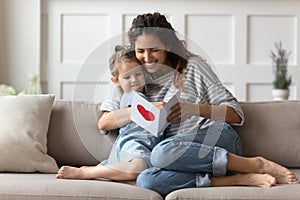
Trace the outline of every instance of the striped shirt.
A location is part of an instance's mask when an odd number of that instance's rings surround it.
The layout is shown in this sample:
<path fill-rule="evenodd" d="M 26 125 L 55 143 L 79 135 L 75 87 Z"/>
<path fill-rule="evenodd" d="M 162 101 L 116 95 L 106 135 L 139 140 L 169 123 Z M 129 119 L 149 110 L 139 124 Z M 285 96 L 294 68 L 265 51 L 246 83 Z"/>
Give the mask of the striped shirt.
<path fill-rule="evenodd" d="M 208 64 L 204 62 L 198 57 L 194 56 L 189 59 L 187 67 L 184 73 L 185 78 L 183 84 L 183 89 L 180 94 L 180 101 L 185 102 L 205 104 L 212 105 L 226 105 L 232 107 L 237 113 L 241 117 L 241 122 L 238 124 L 236 123 L 232 125 L 242 125 L 244 121 L 244 115 L 242 110 L 236 98 L 225 88 L 211 68 Z M 200 128 L 204 128 L 216 122 L 216 121 L 197 116 L 192 116 L 191 118 L 180 120 L 182 121 L 173 121 L 171 125 L 166 129 L 166 133 L 167 137 L 172 135 L 184 133 L 191 133 L 196 131 Z M 172 85 L 169 90 L 167 94 L 165 99 L 168 100 L 178 90 Z M 225 111 L 224 113 L 224 120 L 225 118 Z M 213 116 L 213 110 L 212 113 Z"/>

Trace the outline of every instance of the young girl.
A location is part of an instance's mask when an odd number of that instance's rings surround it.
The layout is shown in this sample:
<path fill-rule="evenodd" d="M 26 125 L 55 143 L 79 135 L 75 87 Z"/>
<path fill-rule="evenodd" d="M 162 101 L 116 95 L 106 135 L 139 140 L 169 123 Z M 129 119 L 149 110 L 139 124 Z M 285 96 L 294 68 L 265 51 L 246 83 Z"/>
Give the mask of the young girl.
<path fill-rule="evenodd" d="M 161 139 L 162 133 L 157 137 L 151 134 L 130 120 L 130 116 L 131 110 L 130 106 L 132 91 L 140 92 L 138 93 L 145 98 L 146 98 L 142 93 L 145 86 L 145 79 L 143 69 L 139 61 L 134 57 L 134 52 L 130 51 L 124 47 L 119 45 L 115 47 L 115 53 L 110 59 L 111 80 L 115 85 L 119 87 L 119 91 L 122 95 L 121 101 L 116 98 L 112 99 L 108 99 L 101 105 L 100 109 L 104 112 L 98 123 L 99 128 L 103 130 L 112 130 L 120 127 L 119 135 L 116 140 L 112 148 L 112 150 L 108 159 L 102 162 L 98 166 L 84 167 L 79 168 L 67 166 L 61 167 L 56 176 L 57 178 L 72 179 L 88 179 L 103 178 L 118 181 L 126 181 L 135 180 L 138 174 L 145 169 L 151 166 L 150 159 L 151 150 Z"/>

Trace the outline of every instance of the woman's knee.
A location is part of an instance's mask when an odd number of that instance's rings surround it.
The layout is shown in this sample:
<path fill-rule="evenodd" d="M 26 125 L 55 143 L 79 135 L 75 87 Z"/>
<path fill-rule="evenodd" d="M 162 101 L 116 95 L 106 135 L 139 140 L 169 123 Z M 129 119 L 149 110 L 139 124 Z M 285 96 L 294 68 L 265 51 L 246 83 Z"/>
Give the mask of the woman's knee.
<path fill-rule="evenodd" d="M 166 162 L 170 163 L 167 161 L 174 156 L 174 141 L 171 141 L 167 140 L 169 141 L 164 141 L 155 146 L 152 151 L 150 156 L 151 164 L 155 167 L 159 168 L 163 168 L 166 166 Z"/>
<path fill-rule="evenodd" d="M 158 185 L 160 181 L 159 180 L 155 180 L 157 179 L 156 176 L 158 172 L 159 174 L 160 169 L 158 168 L 153 167 L 145 170 L 139 174 L 136 180 L 136 185 L 139 187 L 156 191 L 159 186 L 160 185 Z"/>

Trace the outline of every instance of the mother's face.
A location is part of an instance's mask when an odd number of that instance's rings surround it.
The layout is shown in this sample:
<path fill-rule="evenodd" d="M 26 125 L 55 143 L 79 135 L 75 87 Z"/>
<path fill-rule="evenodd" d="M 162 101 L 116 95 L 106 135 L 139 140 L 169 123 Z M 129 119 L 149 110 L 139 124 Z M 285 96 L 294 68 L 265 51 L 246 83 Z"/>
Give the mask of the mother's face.
<path fill-rule="evenodd" d="M 167 53 L 165 45 L 161 42 L 159 38 L 154 35 L 150 34 L 144 34 L 137 37 L 135 43 L 135 53 L 138 60 L 143 64 L 144 64 L 146 70 L 150 73 L 154 73 L 158 72 L 161 68 L 160 66 L 165 65 L 167 62 Z"/>

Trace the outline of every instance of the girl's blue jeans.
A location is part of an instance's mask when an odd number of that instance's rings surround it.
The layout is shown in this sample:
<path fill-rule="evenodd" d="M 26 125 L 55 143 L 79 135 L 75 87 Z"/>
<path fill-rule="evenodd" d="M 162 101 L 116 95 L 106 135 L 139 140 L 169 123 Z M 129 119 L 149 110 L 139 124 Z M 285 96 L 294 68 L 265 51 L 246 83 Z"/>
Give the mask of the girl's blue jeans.
<path fill-rule="evenodd" d="M 179 189 L 186 188 L 205 187 L 210 186 L 210 176 L 224 176 L 227 172 L 227 153 L 230 152 L 239 155 L 243 154 L 239 136 L 233 128 L 229 124 L 222 122 L 218 122 L 205 129 L 199 129 L 197 133 L 184 134 L 180 134 L 167 138 L 155 146 L 151 154 L 151 162 L 154 167 L 145 170 L 137 177 L 137 186 L 153 190 L 164 196 L 173 191 Z"/>

